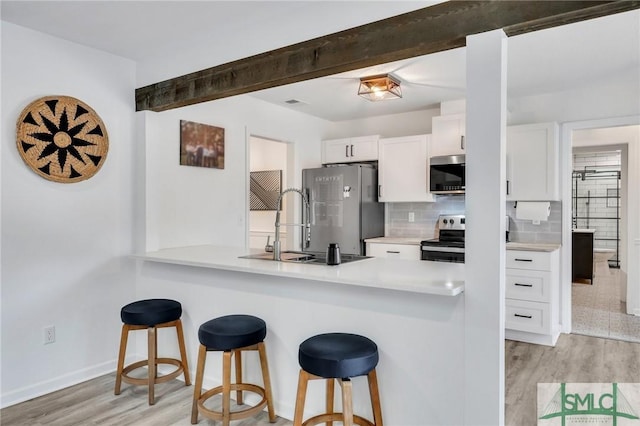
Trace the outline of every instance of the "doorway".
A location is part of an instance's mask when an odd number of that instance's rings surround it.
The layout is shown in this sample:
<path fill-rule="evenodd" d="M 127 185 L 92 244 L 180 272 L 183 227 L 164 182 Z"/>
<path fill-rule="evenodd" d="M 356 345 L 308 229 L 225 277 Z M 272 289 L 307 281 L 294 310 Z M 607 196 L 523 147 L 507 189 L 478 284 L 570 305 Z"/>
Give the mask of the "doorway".
<path fill-rule="evenodd" d="M 631 180 L 629 175 L 637 172 L 630 167 L 637 155 L 639 126 L 618 126 L 597 128 L 578 128 L 571 131 L 571 166 L 570 205 L 565 204 L 570 220 L 562 222 L 570 238 L 562 242 L 571 244 L 570 275 L 571 288 L 568 294 L 570 300 L 571 324 L 570 333 L 636 342 L 640 342 L 640 316 L 631 315 L 634 310 L 627 306 L 627 294 L 635 294 L 638 283 L 631 282 L 632 289 L 627 290 L 628 278 L 638 275 L 629 259 L 629 250 L 635 248 L 628 242 L 633 241 L 631 228 L 636 229 L 638 220 L 631 214 L 637 207 L 637 183 L 634 176 Z M 576 274 L 576 270 L 584 271 L 584 261 L 590 262 L 587 269 L 591 275 L 589 280 Z"/>
<path fill-rule="evenodd" d="M 249 206 L 248 219 L 249 235 L 249 248 L 260 249 L 265 249 L 268 244 L 273 244 L 275 237 L 275 221 L 277 212 L 280 207 L 281 222 L 291 222 L 293 215 L 293 203 L 282 200 L 281 206 L 277 206 L 277 200 L 281 191 L 288 187 L 293 175 L 291 164 L 292 152 L 292 144 L 285 142 L 258 136 L 249 136 Z M 293 247 L 293 235 L 284 227 L 281 231 L 281 241 L 283 250 Z"/>

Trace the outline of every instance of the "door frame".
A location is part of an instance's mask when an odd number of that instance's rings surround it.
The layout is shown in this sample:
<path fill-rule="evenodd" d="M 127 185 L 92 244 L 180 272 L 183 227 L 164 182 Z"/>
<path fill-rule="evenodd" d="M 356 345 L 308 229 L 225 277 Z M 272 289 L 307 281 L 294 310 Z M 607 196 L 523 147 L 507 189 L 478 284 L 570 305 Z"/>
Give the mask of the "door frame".
<path fill-rule="evenodd" d="M 574 130 L 580 130 L 640 125 L 640 115 L 561 123 L 560 154 L 561 158 L 560 171 L 560 179 L 562 203 L 562 245 L 560 251 L 561 262 L 560 281 L 561 285 L 560 294 L 561 301 L 560 305 L 561 309 L 560 316 L 563 333 L 570 333 L 572 329 L 572 319 L 571 292 L 572 288 L 571 269 L 572 250 L 571 245 L 571 210 L 572 172 L 573 168 L 572 153 L 572 138 Z M 640 258 L 640 217 L 631 213 L 640 211 L 640 190 L 628 185 L 628 199 L 625 207 L 628 220 L 626 240 L 627 264 L 627 302 L 628 312 L 640 315 L 640 269 L 634 261 L 634 257 Z M 635 143 L 627 142 L 627 169 L 629 173 L 627 177 L 629 183 L 634 181 L 632 173 L 640 173 L 637 169 L 640 155 L 640 139 Z"/>

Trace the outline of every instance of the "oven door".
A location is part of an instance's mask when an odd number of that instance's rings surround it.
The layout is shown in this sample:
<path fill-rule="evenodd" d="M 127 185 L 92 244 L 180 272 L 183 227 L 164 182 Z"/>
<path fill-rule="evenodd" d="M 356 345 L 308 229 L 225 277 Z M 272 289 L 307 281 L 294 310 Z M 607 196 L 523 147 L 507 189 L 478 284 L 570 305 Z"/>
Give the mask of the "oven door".
<path fill-rule="evenodd" d="M 437 261 L 441 262 L 464 263 L 464 248 L 452 247 L 421 246 L 421 260 Z"/>

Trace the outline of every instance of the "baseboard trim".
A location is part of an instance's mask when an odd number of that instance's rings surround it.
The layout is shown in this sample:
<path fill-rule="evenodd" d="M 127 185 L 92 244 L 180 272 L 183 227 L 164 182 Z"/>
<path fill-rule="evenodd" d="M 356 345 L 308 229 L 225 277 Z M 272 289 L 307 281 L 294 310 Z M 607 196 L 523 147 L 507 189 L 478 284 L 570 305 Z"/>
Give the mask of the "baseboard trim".
<path fill-rule="evenodd" d="M 117 361 L 116 359 L 92 366 L 47 380 L 17 389 L 0 395 L 0 408 L 4 408 L 44 395 L 75 385 L 115 371 L 116 369 Z M 126 363 L 134 362 L 140 358 L 126 357 Z"/>
<path fill-rule="evenodd" d="M 521 341 L 523 342 L 541 345 L 551 346 L 555 346 L 560 334 L 559 332 L 554 332 L 551 334 L 540 334 L 520 331 L 518 330 L 505 329 L 505 338 L 509 340 Z"/>

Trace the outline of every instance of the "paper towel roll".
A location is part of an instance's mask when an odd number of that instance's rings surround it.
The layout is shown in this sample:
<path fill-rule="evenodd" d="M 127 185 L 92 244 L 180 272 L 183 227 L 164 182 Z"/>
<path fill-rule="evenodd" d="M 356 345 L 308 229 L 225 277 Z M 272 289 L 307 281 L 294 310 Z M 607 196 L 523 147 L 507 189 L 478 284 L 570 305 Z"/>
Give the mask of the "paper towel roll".
<path fill-rule="evenodd" d="M 516 208 L 516 219 L 525 220 L 539 221 L 548 219 L 550 212 L 550 202 L 528 202 L 518 201 Z"/>

